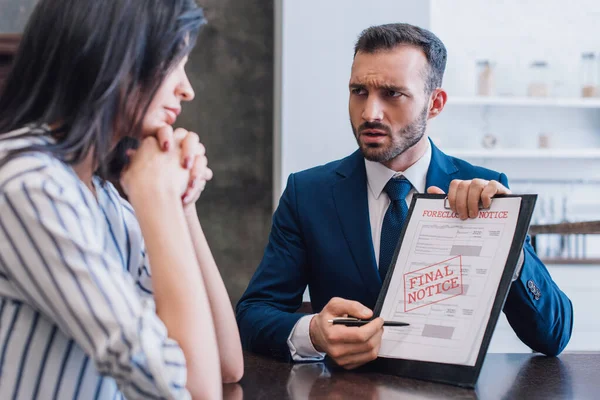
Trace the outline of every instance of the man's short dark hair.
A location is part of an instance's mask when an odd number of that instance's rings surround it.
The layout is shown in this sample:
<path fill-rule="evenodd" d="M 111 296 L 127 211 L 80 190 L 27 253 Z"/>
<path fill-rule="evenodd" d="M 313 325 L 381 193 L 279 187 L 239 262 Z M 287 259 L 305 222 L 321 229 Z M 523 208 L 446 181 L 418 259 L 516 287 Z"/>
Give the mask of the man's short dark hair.
<path fill-rule="evenodd" d="M 427 93 L 431 93 L 435 89 L 441 86 L 447 58 L 447 52 L 445 47 L 441 40 L 431 32 L 425 29 L 405 23 L 395 23 L 369 27 L 362 31 L 355 46 L 355 57 L 358 52 L 373 53 L 382 50 L 390 50 L 400 45 L 411 45 L 422 49 L 427 59 L 429 66 L 425 76 L 425 89 Z"/>

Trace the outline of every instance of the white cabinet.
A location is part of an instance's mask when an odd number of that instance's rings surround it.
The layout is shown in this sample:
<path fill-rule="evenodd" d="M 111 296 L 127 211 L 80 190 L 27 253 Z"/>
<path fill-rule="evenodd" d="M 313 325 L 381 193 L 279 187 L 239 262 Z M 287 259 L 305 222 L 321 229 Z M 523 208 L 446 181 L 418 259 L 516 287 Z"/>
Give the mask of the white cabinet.
<path fill-rule="evenodd" d="M 574 321 L 572 338 L 565 351 L 600 351 L 600 311 L 598 307 L 600 303 L 600 265 L 594 266 L 565 265 L 563 266 L 549 266 L 549 270 L 556 282 L 572 301 L 574 310 Z"/>
<path fill-rule="evenodd" d="M 579 265 L 548 265 L 548 269 L 556 283 L 572 302 L 574 311 L 572 338 L 564 351 L 600 351 L 600 311 L 597 306 L 600 302 L 600 265 L 583 266 Z M 532 351 L 520 341 L 508 323 L 503 313 L 499 320 L 488 351 L 494 353 L 504 353 L 509 352 L 524 353 Z"/>

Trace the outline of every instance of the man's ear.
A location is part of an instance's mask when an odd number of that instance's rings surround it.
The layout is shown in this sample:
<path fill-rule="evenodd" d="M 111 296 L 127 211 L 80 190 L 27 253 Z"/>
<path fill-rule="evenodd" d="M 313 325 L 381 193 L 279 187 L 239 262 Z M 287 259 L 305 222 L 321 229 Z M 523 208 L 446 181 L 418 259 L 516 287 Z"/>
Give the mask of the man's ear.
<path fill-rule="evenodd" d="M 439 115 L 442 111 L 446 103 L 447 99 L 447 94 L 444 89 L 440 88 L 436 88 L 432 93 L 430 97 L 430 104 L 431 104 L 428 115 L 428 119 L 431 119 Z"/>

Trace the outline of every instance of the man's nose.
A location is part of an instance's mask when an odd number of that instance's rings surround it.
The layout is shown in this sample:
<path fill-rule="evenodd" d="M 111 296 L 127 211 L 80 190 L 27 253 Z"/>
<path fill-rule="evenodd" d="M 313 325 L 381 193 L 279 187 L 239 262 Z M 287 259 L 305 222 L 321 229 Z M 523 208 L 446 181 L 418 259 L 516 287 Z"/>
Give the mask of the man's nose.
<path fill-rule="evenodd" d="M 381 121 L 383 118 L 383 108 L 382 108 L 379 100 L 374 96 L 368 96 L 362 115 L 363 120 L 368 121 Z"/>

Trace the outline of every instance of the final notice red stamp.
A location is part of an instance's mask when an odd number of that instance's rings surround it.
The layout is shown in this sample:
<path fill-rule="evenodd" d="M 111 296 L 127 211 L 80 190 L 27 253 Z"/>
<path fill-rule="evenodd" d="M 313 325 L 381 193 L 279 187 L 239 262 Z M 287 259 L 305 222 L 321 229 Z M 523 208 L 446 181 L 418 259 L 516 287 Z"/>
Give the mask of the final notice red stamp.
<path fill-rule="evenodd" d="M 463 294 L 462 269 L 462 256 L 459 255 L 454 257 L 432 265 L 413 271 L 404 274 L 405 295 L 404 302 L 404 311 L 409 312 L 425 306 L 441 302 Z"/>

